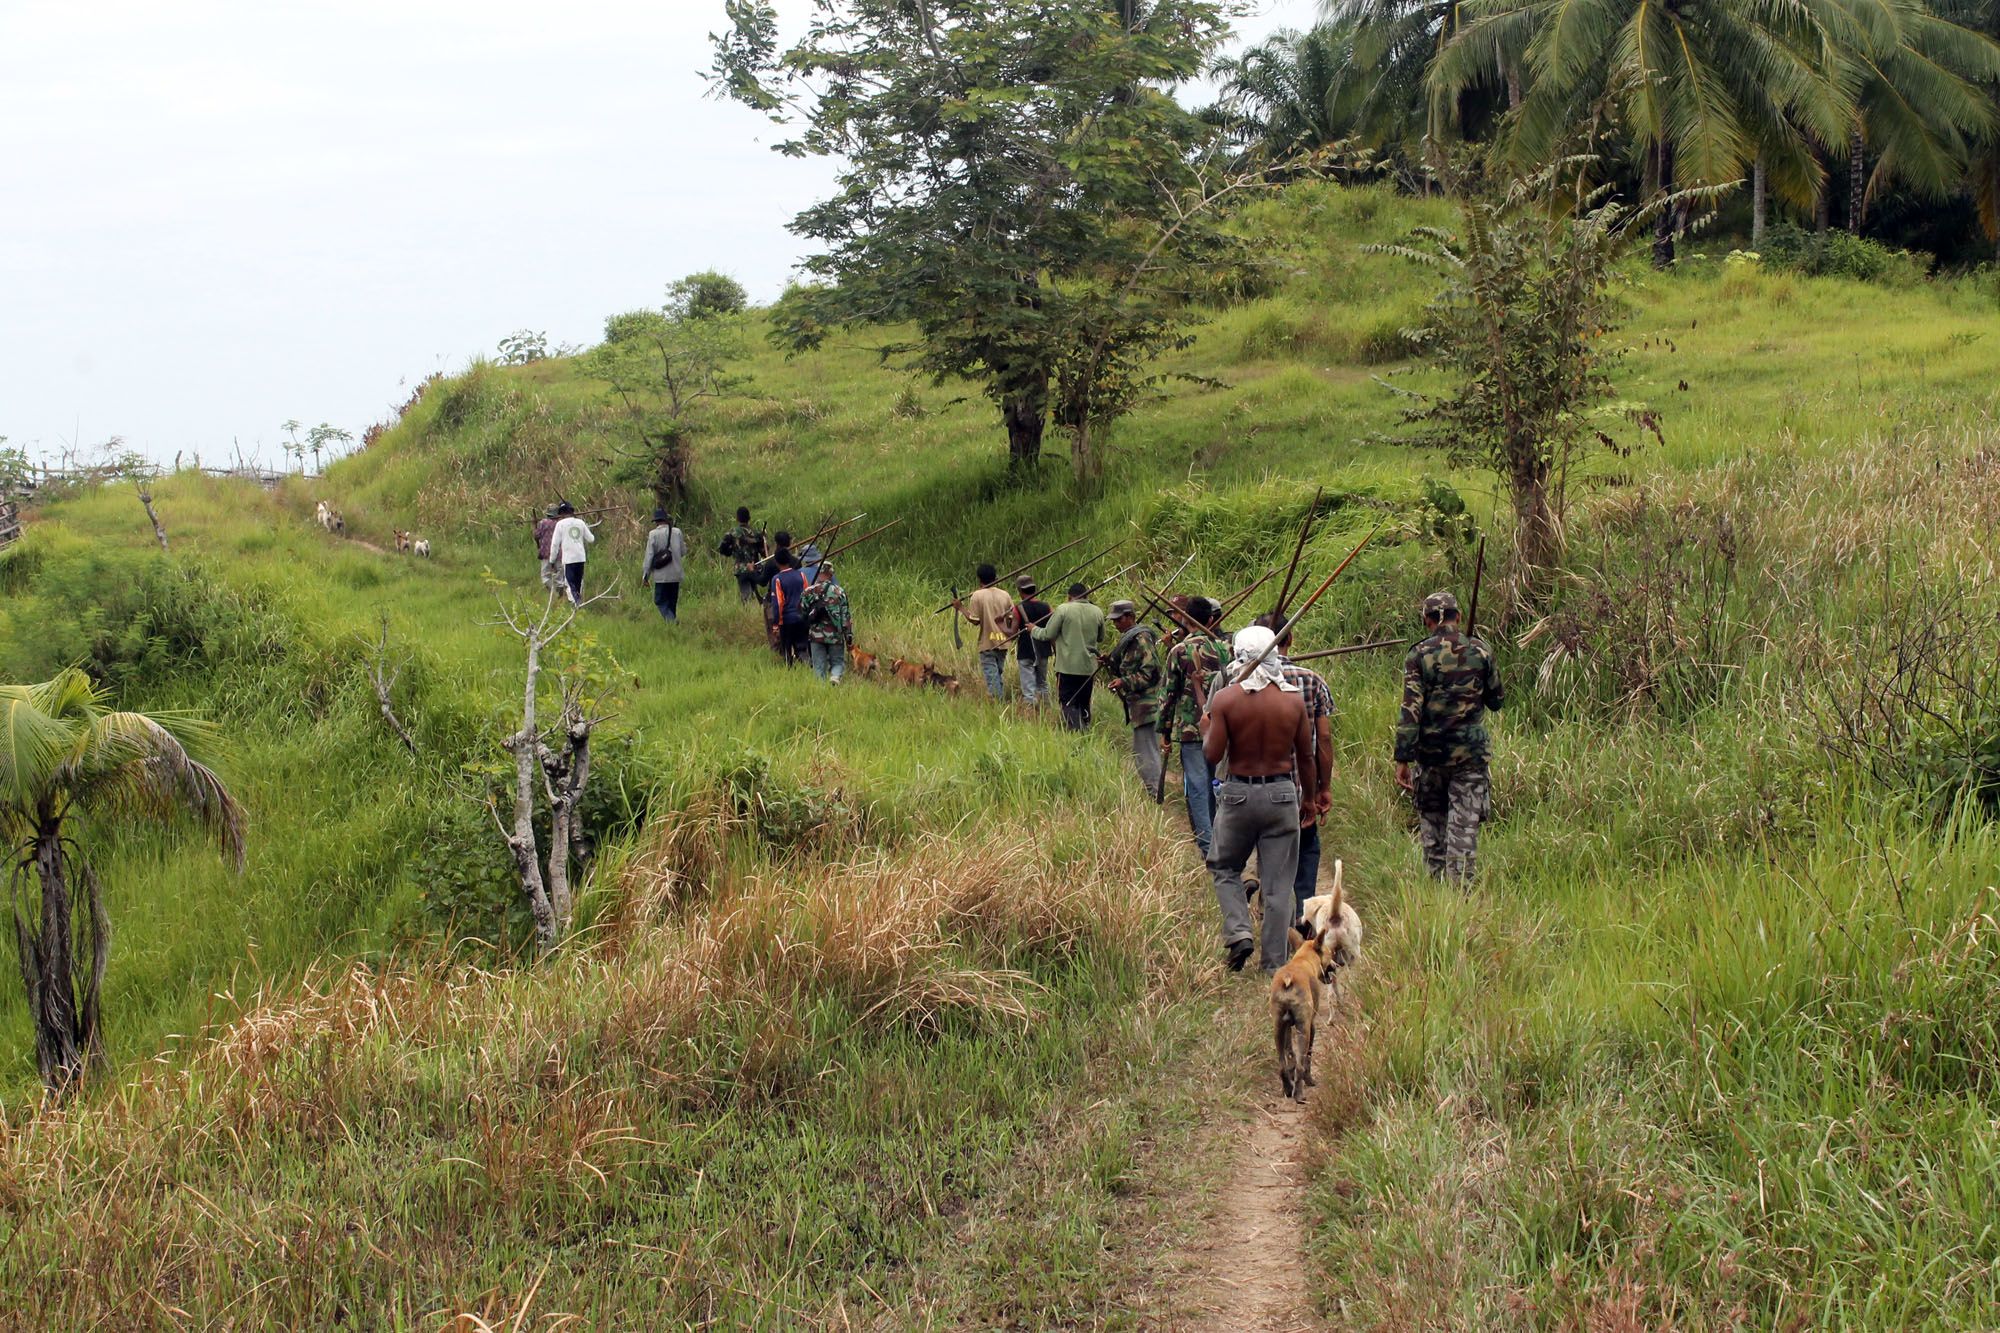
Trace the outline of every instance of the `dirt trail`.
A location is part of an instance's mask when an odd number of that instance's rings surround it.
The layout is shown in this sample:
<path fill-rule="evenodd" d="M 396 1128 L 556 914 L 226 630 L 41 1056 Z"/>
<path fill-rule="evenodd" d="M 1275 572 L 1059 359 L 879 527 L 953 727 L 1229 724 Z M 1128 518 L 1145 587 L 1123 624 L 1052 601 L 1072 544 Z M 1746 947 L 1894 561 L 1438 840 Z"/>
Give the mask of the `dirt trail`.
<path fill-rule="evenodd" d="M 1312 1315 L 1308 1284 L 1303 1266 L 1302 1156 L 1306 1139 L 1306 1108 L 1279 1095 L 1275 1089 L 1258 1097 L 1240 1134 L 1229 1173 L 1192 1253 L 1186 1277 L 1193 1315 L 1186 1327 L 1216 1333 L 1300 1333 L 1325 1327 Z"/>

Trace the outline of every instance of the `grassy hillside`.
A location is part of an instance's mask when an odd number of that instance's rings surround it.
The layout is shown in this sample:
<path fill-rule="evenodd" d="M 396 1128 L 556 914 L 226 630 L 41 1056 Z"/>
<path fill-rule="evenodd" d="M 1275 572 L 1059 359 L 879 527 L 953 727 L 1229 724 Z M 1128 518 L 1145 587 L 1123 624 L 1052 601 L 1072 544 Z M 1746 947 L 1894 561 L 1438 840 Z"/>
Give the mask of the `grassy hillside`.
<path fill-rule="evenodd" d="M 1170 1314 L 1131 1216 L 1189 1165 L 1266 1056 L 1211 1023 L 1261 1000 L 1217 974 L 1204 878 L 1176 818 L 1137 800 L 1113 725 L 1080 743 L 983 703 L 856 684 L 837 695 L 769 663 L 718 559 L 697 558 L 673 631 L 637 595 L 638 500 L 613 482 L 620 419 L 566 362 L 437 384 L 371 450 L 272 497 L 179 477 L 156 492 L 176 550 L 162 559 L 131 495 L 113 489 L 50 507 L 0 569 L 0 668 L 20 679 L 81 659 L 137 703 L 203 705 L 239 738 L 227 770 L 256 820 L 246 874 L 149 836 L 104 848 L 118 936 L 108 993 L 114 1055 L 128 1073 L 165 1045 L 182 1051 L 87 1111 L 33 1114 L 19 998 L 0 992 L 13 1089 L 0 1130 L 0 1270 L 45 1313 L 327 1323 L 349 1311 L 581 1314 L 600 1322 L 917 1320 L 1158 1324 Z M 1572 569 L 1551 615 L 1504 627 L 1509 684 L 1480 889 L 1462 898 L 1422 881 L 1387 767 L 1394 661 L 1335 659 L 1337 794 L 1328 835 L 1373 932 L 1316 1106 L 1313 1255 L 1326 1310 L 1359 1327 L 1909 1325 L 2000 1320 L 2000 1231 L 1991 1198 L 2000 963 L 1992 943 L 1994 678 L 1922 664 L 1993 661 L 1999 487 L 1993 292 L 1972 283 L 1895 289 L 1730 270 L 1701 259 L 1634 286 L 1623 392 L 1660 410 L 1666 443 L 1597 458 L 1570 522 Z M 1006 565 L 1074 536 L 1127 537 L 1157 575 L 1198 554 L 1183 587 L 1222 591 L 1279 560 L 1316 484 L 1337 504 L 1309 559 L 1321 570 L 1380 520 L 1385 530 L 1300 633 L 1307 646 L 1405 632 L 1420 592 L 1466 575 L 1466 545 L 1437 522 L 1440 496 L 1492 514 L 1485 481 L 1388 442 L 1401 325 L 1424 299 L 1421 274 L 1362 249 L 1442 214 L 1381 193 L 1296 189 L 1259 213 L 1287 272 L 1276 294 L 1215 314 L 1162 397 L 1119 427 L 1105 492 L 1008 483 L 990 407 L 880 368 L 863 339 L 791 361 L 764 350 L 696 453 L 705 550 L 736 502 L 796 531 L 861 510 L 903 522 L 845 565 L 864 646 L 950 662 L 948 622 L 924 613 L 981 558 Z M 586 622 L 618 685 L 591 818 L 605 848 L 585 907 L 590 945 L 551 969 L 515 971 L 504 853 L 479 805 L 518 669 L 513 642 L 482 621 L 531 580 L 527 520 L 552 493 L 619 506 L 592 572 L 622 595 Z M 385 620 L 419 757 L 389 738 L 362 670 Z M 423 565 L 324 537 L 306 519 L 324 493 L 363 543 L 417 529 L 439 554 Z"/>

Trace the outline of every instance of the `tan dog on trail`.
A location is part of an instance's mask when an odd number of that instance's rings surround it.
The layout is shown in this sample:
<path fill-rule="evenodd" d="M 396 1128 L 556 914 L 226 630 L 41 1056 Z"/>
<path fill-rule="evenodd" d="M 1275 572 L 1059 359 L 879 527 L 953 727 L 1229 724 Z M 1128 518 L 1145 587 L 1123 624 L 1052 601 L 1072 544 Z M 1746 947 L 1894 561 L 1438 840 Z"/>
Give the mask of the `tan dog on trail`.
<path fill-rule="evenodd" d="M 880 664 L 877 656 L 860 649 L 850 647 L 848 655 L 849 661 L 857 673 L 865 677 L 873 677 L 877 674 Z"/>
<path fill-rule="evenodd" d="M 1270 999 L 1281 1086 L 1286 1097 L 1304 1102 L 1306 1087 L 1314 1085 L 1311 1066 L 1318 1017 L 1325 1000 L 1324 976 L 1328 962 L 1317 936 L 1304 936 L 1296 929 L 1287 933 L 1295 949 L 1293 956 L 1272 978 Z"/>

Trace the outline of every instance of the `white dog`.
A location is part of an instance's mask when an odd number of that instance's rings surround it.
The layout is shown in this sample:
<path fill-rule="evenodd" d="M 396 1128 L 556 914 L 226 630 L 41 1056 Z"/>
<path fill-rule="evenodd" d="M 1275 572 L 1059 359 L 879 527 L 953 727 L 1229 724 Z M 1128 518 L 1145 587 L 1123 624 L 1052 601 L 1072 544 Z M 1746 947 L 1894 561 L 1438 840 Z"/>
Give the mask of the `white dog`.
<path fill-rule="evenodd" d="M 1334 983 L 1336 969 L 1348 965 L 1357 959 L 1364 931 L 1358 912 L 1344 899 L 1344 866 L 1341 860 L 1335 859 L 1331 892 L 1308 897 L 1300 906 L 1298 928 L 1301 934 L 1321 940 L 1321 953 L 1327 960 L 1323 980 Z"/>
<path fill-rule="evenodd" d="M 427 558 L 431 556 L 431 546 L 427 539 L 421 538 L 415 538 L 412 544 L 412 549 L 415 556 Z"/>

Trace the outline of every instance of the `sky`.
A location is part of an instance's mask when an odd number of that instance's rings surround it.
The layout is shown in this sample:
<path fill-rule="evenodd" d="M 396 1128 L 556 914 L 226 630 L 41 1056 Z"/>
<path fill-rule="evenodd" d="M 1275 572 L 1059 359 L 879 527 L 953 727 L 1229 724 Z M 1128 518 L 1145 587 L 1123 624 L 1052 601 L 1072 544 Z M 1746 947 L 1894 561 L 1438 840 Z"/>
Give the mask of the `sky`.
<path fill-rule="evenodd" d="M 781 131 L 747 108 L 707 96 L 708 33 L 721 25 L 722 0 L 573 0 L 561 6 L 505 0 L 301 0 L 297 3 L 0 0 L 0 435 L 42 457 L 72 446 L 87 455 L 111 436 L 164 463 L 181 454 L 214 464 L 241 454 L 278 465 L 283 421 L 328 422 L 359 434 L 433 370 L 456 371 L 518 328 L 546 332 L 550 344 L 595 342 L 606 314 L 660 302 L 671 279 L 711 267 L 735 275 L 760 302 L 781 292 L 801 250 L 784 223 L 826 191 L 835 166 L 770 152 Z M 1241 39 L 1311 23 L 1319 0 L 1251 0 Z M 787 35 L 803 23 L 810 0 L 778 0 Z"/>

